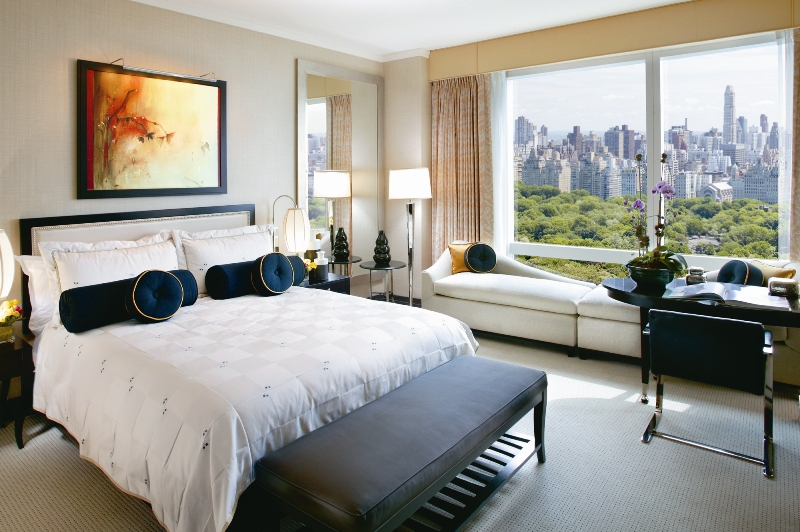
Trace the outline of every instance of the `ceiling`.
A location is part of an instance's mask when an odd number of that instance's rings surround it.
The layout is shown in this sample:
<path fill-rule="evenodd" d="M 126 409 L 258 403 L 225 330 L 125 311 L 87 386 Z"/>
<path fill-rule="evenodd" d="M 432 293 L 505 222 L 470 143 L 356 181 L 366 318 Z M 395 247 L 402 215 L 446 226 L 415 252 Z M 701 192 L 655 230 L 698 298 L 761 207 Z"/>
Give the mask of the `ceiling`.
<path fill-rule="evenodd" d="M 688 0 L 376 0 L 132 0 L 142 3 L 331 49 L 379 61 L 393 60 L 416 55 L 427 55 L 427 51 L 489 39 L 683 2 Z"/>

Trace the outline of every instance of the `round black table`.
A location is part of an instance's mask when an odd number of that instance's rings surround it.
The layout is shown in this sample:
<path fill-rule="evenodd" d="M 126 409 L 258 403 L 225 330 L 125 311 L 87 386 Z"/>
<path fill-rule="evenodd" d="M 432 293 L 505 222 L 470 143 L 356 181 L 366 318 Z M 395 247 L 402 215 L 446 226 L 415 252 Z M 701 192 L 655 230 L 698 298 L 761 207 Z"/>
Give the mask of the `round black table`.
<path fill-rule="evenodd" d="M 399 269 L 406 268 L 406 263 L 399 261 L 391 261 L 385 265 L 378 265 L 373 260 L 359 264 L 361 268 L 369 270 L 370 298 L 371 299 L 373 295 L 372 288 L 372 271 L 386 271 L 384 283 L 386 301 L 390 302 L 390 293 L 393 300 L 393 271 Z M 386 277 L 388 277 L 388 281 L 387 283 Z"/>
<path fill-rule="evenodd" d="M 341 261 L 333 259 L 329 261 L 329 265 L 333 265 L 334 266 L 338 265 L 342 267 L 340 274 L 344 275 L 351 276 L 351 272 L 352 264 L 358 263 L 362 261 L 362 257 L 352 255 L 347 259 L 349 260 Z"/>
<path fill-rule="evenodd" d="M 709 302 L 690 301 L 665 298 L 670 289 L 686 285 L 685 279 L 677 279 L 668 284 L 665 291 L 644 291 L 638 288 L 636 282 L 629 278 L 611 278 L 603 281 L 602 286 L 606 288 L 611 298 L 640 308 L 640 325 L 643 332 L 641 339 L 641 355 L 642 393 L 640 400 L 643 404 L 648 402 L 647 394 L 650 377 L 650 360 L 649 337 L 643 333 L 648 326 L 650 309 L 666 310 L 691 314 L 756 322 L 771 326 L 800 327 L 800 308 L 790 311 L 720 305 Z M 769 290 L 764 286 L 763 291 Z"/>

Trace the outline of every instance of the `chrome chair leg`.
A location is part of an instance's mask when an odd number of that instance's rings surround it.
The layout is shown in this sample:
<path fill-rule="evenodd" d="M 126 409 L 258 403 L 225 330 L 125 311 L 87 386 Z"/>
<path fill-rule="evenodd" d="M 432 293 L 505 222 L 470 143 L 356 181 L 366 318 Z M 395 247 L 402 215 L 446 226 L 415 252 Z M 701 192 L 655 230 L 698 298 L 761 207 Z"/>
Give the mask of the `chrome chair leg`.
<path fill-rule="evenodd" d="M 652 437 L 658 435 L 657 429 L 663 412 L 663 375 L 657 375 L 656 404 L 655 411 L 641 439 L 642 443 L 649 443 L 652 441 Z"/>
<path fill-rule="evenodd" d="M 766 364 L 766 374 L 764 394 L 764 454 L 763 463 L 764 467 L 763 472 L 764 476 L 768 478 L 774 478 L 774 467 L 773 418 L 773 356 L 768 354 Z"/>

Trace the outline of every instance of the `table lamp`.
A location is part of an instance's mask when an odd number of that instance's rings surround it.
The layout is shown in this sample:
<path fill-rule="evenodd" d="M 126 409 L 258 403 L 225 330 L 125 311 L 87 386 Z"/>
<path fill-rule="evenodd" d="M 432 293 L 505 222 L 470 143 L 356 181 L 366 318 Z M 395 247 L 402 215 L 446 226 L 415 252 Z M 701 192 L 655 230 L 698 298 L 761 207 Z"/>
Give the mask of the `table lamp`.
<path fill-rule="evenodd" d="M 326 211 L 330 233 L 331 253 L 333 249 L 334 239 L 334 230 L 333 209 L 332 200 L 338 198 L 351 197 L 351 183 L 349 171 L 337 170 L 319 170 L 314 172 L 314 189 L 313 193 L 315 198 L 327 198 Z"/>
<path fill-rule="evenodd" d="M 407 199 L 407 210 L 408 250 L 409 298 L 409 305 L 413 306 L 413 247 L 414 225 L 414 199 L 432 199 L 430 179 L 430 174 L 428 168 L 415 168 L 413 169 L 390 170 L 389 181 L 389 200 L 398 199 Z"/>
<path fill-rule="evenodd" d="M 5 299 L 8 295 L 13 285 L 15 273 L 15 267 L 12 247 L 9 239 L 5 231 L 0 228 L 0 299 Z"/>
<path fill-rule="evenodd" d="M 306 249 L 306 245 L 310 237 L 310 225 L 307 212 L 297 205 L 292 197 L 287 195 L 282 195 L 277 197 L 273 203 L 272 214 L 272 225 L 275 226 L 275 208 L 278 201 L 282 198 L 286 198 L 292 200 L 294 207 L 287 210 L 284 218 L 283 231 L 284 243 L 288 252 L 297 254 L 304 253 Z M 278 251 L 277 240 L 274 244 L 274 251 Z"/>

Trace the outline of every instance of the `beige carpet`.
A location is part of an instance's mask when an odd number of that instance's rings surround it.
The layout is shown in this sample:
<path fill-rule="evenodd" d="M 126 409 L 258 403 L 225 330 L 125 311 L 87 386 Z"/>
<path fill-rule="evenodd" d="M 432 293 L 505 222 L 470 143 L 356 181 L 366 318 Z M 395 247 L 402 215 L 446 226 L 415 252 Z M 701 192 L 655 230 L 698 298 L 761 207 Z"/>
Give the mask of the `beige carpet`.
<path fill-rule="evenodd" d="M 605 360 L 578 360 L 545 345 L 481 337 L 479 355 L 546 370 L 550 380 L 546 427 L 547 463 L 540 465 L 533 458 L 486 506 L 467 531 L 675 531 L 698 530 L 741 531 L 800 531 L 800 410 L 791 390 L 779 390 L 775 405 L 776 479 L 764 479 L 759 466 L 659 439 L 646 446 L 638 440 L 654 408 L 634 402 L 639 384 L 639 367 L 631 364 Z M 155 531 L 161 529 L 146 504 L 117 490 L 95 466 L 80 459 L 74 442 L 41 416 L 29 417 L 25 425 L 26 448 L 20 452 L 15 446 L 12 425 L 0 430 L 0 531 Z M 665 385 L 666 407 L 662 430 L 760 457 L 761 450 L 762 397 L 669 379 Z M 531 417 L 525 417 L 516 430 L 532 434 Z M 297 528 L 286 522 L 286 530 Z"/>

